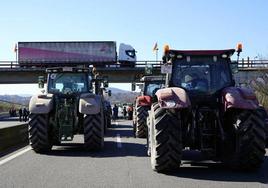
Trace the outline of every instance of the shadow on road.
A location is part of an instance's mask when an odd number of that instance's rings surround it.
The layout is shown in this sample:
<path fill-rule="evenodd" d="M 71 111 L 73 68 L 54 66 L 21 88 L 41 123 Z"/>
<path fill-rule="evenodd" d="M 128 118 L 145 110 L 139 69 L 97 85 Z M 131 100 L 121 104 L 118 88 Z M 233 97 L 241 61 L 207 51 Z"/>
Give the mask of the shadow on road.
<path fill-rule="evenodd" d="M 192 162 L 185 162 L 191 165 L 189 166 L 182 165 L 179 170 L 176 171 L 171 173 L 166 173 L 166 175 L 171 176 L 173 176 L 183 178 L 188 178 L 200 180 L 220 181 L 231 182 L 256 182 L 268 184 L 268 175 L 267 171 L 268 167 L 268 156 L 265 156 L 264 162 L 261 168 L 255 171 L 248 172 L 246 171 L 236 171 L 229 168 L 225 166 L 221 163 L 205 162 L 198 161 Z"/>
<path fill-rule="evenodd" d="M 46 155 L 70 157 L 94 157 L 98 158 L 117 157 L 133 156 L 138 157 L 146 157 L 146 149 L 144 145 L 143 144 L 131 143 L 126 143 L 122 142 L 122 148 L 117 148 L 117 143 L 112 141 L 105 141 L 105 143 L 104 148 L 100 151 L 85 151 L 83 143 L 63 144 L 60 147 L 54 148 L 49 152 Z"/>
<path fill-rule="evenodd" d="M 259 170 L 251 172 L 247 172 L 235 171 L 225 166 L 221 163 L 217 163 L 209 161 L 207 161 L 195 152 L 185 151 L 183 157 L 183 164 L 180 169 L 174 172 L 164 174 L 168 176 L 172 176 L 180 178 L 184 178 L 208 181 L 243 182 L 251 182 L 268 183 L 268 175 L 267 171 L 268 167 L 268 156 L 265 157 L 264 162 L 262 166 Z M 120 157 L 125 157 L 129 156 L 138 157 L 144 157 L 143 161 L 144 160 L 148 160 L 148 164 L 150 164 L 150 160 L 146 154 L 146 149 L 145 145 L 146 141 L 141 139 L 132 139 L 126 140 L 130 142 L 122 142 L 122 148 L 118 147 L 115 137 L 119 134 L 121 138 L 129 137 L 133 137 L 132 126 L 130 125 L 113 125 L 111 129 L 109 129 L 106 135 L 106 139 L 104 148 L 98 152 L 89 152 L 85 151 L 82 143 L 78 144 L 63 144 L 62 146 L 54 148 L 51 152 L 47 153 L 46 155 L 61 157 L 90 157 L 97 158 Z"/>
<path fill-rule="evenodd" d="M 116 157 L 132 156 L 139 157 L 145 157 L 148 155 L 146 154 L 147 150 L 144 144 L 138 143 L 137 144 L 135 139 L 134 142 L 121 142 L 122 147 L 119 147 L 117 141 L 116 137 L 120 136 L 120 138 L 133 138 L 133 135 L 132 126 L 128 125 L 112 125 L 112 126 L 107 132 L 105 136 L 105 141 L 104 148 L 100 151 L 91 152 L 89 151 L 85 151 L 83 143 L 75 143 L 61 144 L 61 146 L 53 148 L 49 153 L 46 153 L 46 155 L 64 156 L 77 157 L 95 157 L 97 158 Z M 143 142 L 143 140 L 138 140 L 145 143 L 145 138 Z"/>

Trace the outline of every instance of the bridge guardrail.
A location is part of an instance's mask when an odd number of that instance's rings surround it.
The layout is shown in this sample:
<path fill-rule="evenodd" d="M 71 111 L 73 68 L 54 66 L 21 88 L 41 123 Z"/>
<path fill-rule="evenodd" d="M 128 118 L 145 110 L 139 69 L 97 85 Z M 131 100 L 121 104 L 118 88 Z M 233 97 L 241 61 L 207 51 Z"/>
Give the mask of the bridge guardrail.
<path fill-rule="evenodd" d="M 25 66 L 25 64 L 22 66 L 20 65 L 18 61 L 0 61 L 0 69 L 12 69 L 25 70 L 29 70 L 33 69 L 34 70 L 38 69 L 42 70 L 46 69 L 47 66 L 46 65 L 41 63 L 37 66 L 33 64 L 28 64 L 31 66 Z M 245 69 L 260 68 L 268 69 L 268 60 L 255 60 L 246 59 L 248 60 L 242 59 L 238 61 L 238 68 Z M 151 65 L 155 68 L 160 68 L 162 61 L 146 60 L 142 60 L 144 61 L 137 61 L 135 65 L 135 68 L 141 67 L 142 68 L 146 66 L 147 65 Z M 112 65 L 98 66 L 96 67 L 105 68 L 126 68 L 126 67 L 130 68 L 129 66 L 120 64 L 110 64 Z M 58 66 L 62 65 L 59 63 L 58 63 L 54 63 Z M 93 66 L 88 64 L 86 66 Z M 76 65 L 74 64 L 69 64 L 72 65 Z"/>

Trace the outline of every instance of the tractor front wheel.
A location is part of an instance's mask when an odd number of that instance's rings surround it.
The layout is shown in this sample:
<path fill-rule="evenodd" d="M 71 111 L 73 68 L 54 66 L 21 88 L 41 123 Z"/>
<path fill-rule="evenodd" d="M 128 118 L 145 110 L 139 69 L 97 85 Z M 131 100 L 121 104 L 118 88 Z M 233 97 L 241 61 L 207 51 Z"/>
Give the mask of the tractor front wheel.
<path fill-rule="evenodd" d="M 49 115 L 47 114 L 30 114 L 29 119 L 30 117 L 29 124 L 29 138 L 30 144 L 33 149 L 36 153 L 43 153 L 51 150 L 52 146 L 52 141 L 49 125 Z"/>
<path fill-rule="evenodd" d="M 100 150 L 104 145 L 104 121 L 102 117 L 101 113 L 97 113 L 99 114 L 86 115 L 84 119 L 84 142 L 86 150 Z"/>

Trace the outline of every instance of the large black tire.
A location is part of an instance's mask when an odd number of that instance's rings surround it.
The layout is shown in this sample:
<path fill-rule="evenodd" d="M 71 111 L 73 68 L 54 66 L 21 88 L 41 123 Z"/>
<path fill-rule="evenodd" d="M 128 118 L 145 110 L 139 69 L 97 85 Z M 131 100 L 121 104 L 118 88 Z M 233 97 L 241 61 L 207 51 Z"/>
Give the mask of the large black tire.
<path fill-rule="evenodd" d="M 104 134 L 106 134 L 108 127 L 108 123 L 107 119 L 106 112 L 104 112 L 103 120 L 104 128 Z"/>
<path fill-rule="evenodd" d="M 33 149 L 36 153 L 42 153 L 50 151 L 52 147 L 52 141 L 50 132 L 49 121 L 49 116 L 46 114 L 30 114 L 29 119 L 30 117 L 29 124 L 29 128 L 28 126 L 29 132 L 29 138 L 30 144 Z"/>
<path fill-rule="evenodd" d="M 147 129 L 148 127 L 147 132 L 147 154 L 150 158 L 151 154 L 151 143 L 150 143 L 152 138 L 150 138 L 151 136 L 151 125 L 150 120 L 151 122 L 150 116 L 150 112 L 148 112 L 149 116 L 147 118 Z"/>
<path fill-rule="evenodd" d="M 137 117 L 136 108 L 137 108 L 136 106 L 133 110 L 133 115 L 132 119 L 133 125 L 133 136 L 136 137 L 136 133 L 135 135 L 136 131 Z"/>
<path fill-rule="evenodd" d="M 178 117 L 167 109 L 160 108 L 159 104 L 157 103 L 152 105 L 150 121 L 150 137 L 151 159 L 151 163 L 152 169 L 158 172 L 169 171 L 177 169 L 180 167 L 182 155 L 182 145 L 181 124 L 180 117 Z"/>
<path fill-rule="evenodd" d="M 265 119 L 265 126 L 264 127 L 266 135 L 266 147 L 268 147 L 268 115 L 266 109 L 264 107 L 260 106 L 258 109 L 258 112 L 263 119 Z"/>
<path fill-rule="evenodd" d="M 140 106 L 138 106 L 136 110 L 137 110 L 137 112 L 136 119 L 137 117 L 136 123 L 135 136 L 139 138 L 146 138 L 147 134 L 147 123 L 146 123 L 148 115 L 148 107 Z"/>
<path fill-rule="evenodd" d="M 87 115 L 85 116 L 84 121 L 84 141 L 85 149 L 88 150 L 100 150 L 104 145 L 104 124 L 101 113 L 97 113 L 99 114 Z"/>
<path fill-rule="evenodd" d="M 106 112 L 107 123 L 107 127 L 110 128 L 111 128 L 111 116 L 109 111 Z"/>
<path fill-rule="evenodd" d="M 229 115 L 227 123 L 230 123 L 224 126 L 231 126 L 226 131 L 226 140 L 224 144 L 224 148 L 223 159 L 226 164 L 232 168 L 236 169 L 247 170 L 252 170 L 256 169 L 260 167 L 263 161 L 265 153 L 265 140 L 264 121 L 262 117 L 255 111 L 245 110 L 240 111 L 234 111 L 228 114 Z"/>

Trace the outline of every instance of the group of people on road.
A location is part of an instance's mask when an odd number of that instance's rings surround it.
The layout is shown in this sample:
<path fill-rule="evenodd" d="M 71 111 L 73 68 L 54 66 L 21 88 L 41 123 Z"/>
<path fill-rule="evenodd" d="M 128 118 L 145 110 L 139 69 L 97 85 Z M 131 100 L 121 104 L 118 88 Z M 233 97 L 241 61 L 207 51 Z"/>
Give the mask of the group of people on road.
<path fill-rule="evenodd" d="M 9 108 L 9 113 L 10 117 L 16 117 L 17 115 L 16 109 L 15 108 L 11 108 L 10 110 Z"/>
<path fill-rule="evenodd" d="M 19 115 L 19 121 L 25 121 L 25 123 L 28 119 L 29 115 L 29 110 L 26 109 L 28 108 L 23 107 L 25 108 L 21 108 L 18 110 L 18 114 L 17 114 L 17 110 L 14 108 L 10 109 L 9 112 L 10 117 L 17 117 L 17 115 Z"/>
<path fill-rule="evenodd" d="M 132 120 L 133 112 L 133 105 L 129 105 L 128 107 L 124 106 L 122 112 L 124 120 L 125 119 Z M 112 110 L 113 114 L 112 115 L 114 121 L 118 119 L 119 117 L 118 118 L 119 109 L 117 105 L 115 103 L 114 106 Z"/>
<path fill-rule="evenodd" d="M 26 108 L 22 108 L 24 109 L 20 108 L 19 111 L 19 121 L 25 121 L 26 122 L 28 120 L 29 112 Z"/>

